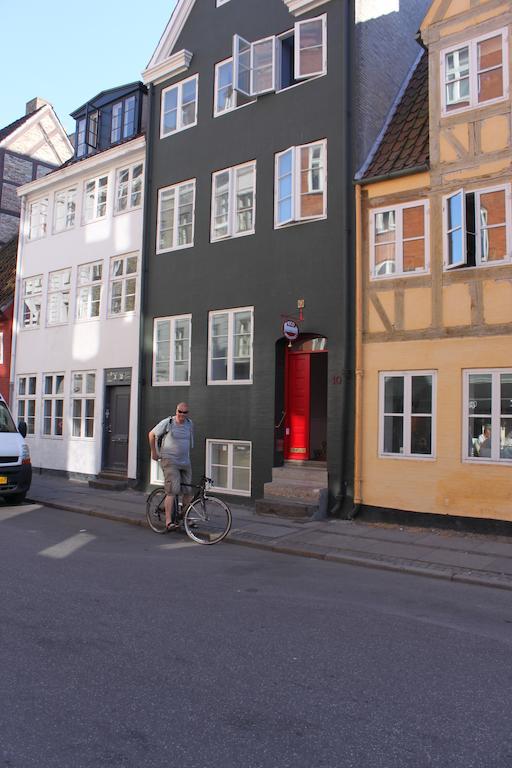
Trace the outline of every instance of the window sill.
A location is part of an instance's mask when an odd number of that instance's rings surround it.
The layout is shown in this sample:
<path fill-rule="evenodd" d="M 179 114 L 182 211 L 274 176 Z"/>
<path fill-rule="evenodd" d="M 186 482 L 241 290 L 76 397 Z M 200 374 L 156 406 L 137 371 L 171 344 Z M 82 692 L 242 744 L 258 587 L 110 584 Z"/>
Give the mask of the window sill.
<path fill-rule="evenodd" d="M 72 226 L 68 227 L 67 227 L 61 230 L 53 230 L 52 232 L 52 236 L 63 234 L 63 233 L 71 231 L 75 229 L 75 225 Z"/>
<path fill-rule="evenodd" d="M 220 112 L 214 112 L 213 117 L 216 118 L 221 117 L 228 114 L 231 114 L 251 105 L 256 103 L 257 99 L 255 98 L 243 104 L 224 110 Z"/>
<path fill-rule="evenodd" d="M 297 226 L 324 220 L 328 219 L 327 218 L 327 213 L 324 215 L 307 219 L 290 221 L 283 224 L 274 223 L 274 230 L 283 230 L 295 226 Z"/>
<path fill-rule="evenodd" d="M 56 327 L 64 327 L 70 324 L 68 319 L 68 321 L 56 323 L 48 323 L 46 324 L 46 328 L 48 329 Z"/>
<path fill-rule="evenodd" d="M 152 382 L 152 387 L 179 387 L 190 386 L 190 381 L 186 381 L 188 382 L 177 382 L 179 383 L 171 382 Z"/>
<path fill-rule="evenodd" d="M 211 239 L 210 242 L 212 244 L 228 241 L 255 234 L 255 229 L 239 233 L 222 237 Z"/>
<path fill-rule="evenodd" d="M 162 140 L 183 132 L 191 128 L 196 127 L 198 123 L 197 119 L 195 120 L 197 121 L 192 124 L 186 126 L 167 133 L 160 133 L 160 139 Z"/>
<path fill-rule="evenodd" d="M 508 101 L 508 93 L 500 97 L 476 104 L 465 106 L 455 109 L 447 110 L 446 105 L 442 105 L 441 118 L 449 118 L 452 116 L 475 111 L 479 111 L 488 107 Z"/>
<path fill-rule="evenodd" d="M 194 243 L 190 243 L 190 244 L 183 245 L 165 249 L 157 249 L 156 251 L 156 255 L 157 255 L 183 250 L 194 247 Z"/>
<path fill-rule="evenodd" d="M 251 491 L 244 491 L 240 490 L 223 488 L 212 485 L 209 490 L 213 492 L 221 494 L 238 496 L 243 497 L 251 497 Z"/>
<path fill-rule="evenodd" d="M 244 381 L 234 380 L 207 380 L 207 386 L 235 386 L 240 385 L 245 386 L 254 384 L 252 379 L 250 380 L 242 380 Z"/>
<path fill-rule="evenodd" d="M 377 282 L 396 279 L 409 278 L 420 276 L 431 275 L 430 270 L 427 269 L 423 270 L 419 270 L 412 272 L 400 272 L 384 275 L 370 275 L 370 282 Z"/>
<path fill-rule="evenodd" d="M 512 459 L 494 459 L 486 457 L 466 457 L 462 460 L 464 464 L 476 465 L 480 464 L 482 465 L 503 466 L 512 467 Z"/>
<path fill-rule="evenodd" d="M 126 209 L 120 210 L 114 210 L 113 214 L 115 217 L 130 213 L 134 211 L 141 210 L 142 206 L 142 203 L 138 205 L 130 207 Z"/>
<path fill-rule="evenodd" d="M 327 75 L 327 70 L 319 74 L 313 75 L 296 82 L 291 85 L 276 89 L 275 93 L 278 94 L 293 90 L 294 89 L 307 83 L 315 81 Z"/>
<path fill-rule="evenodd" d="M 437 457 L 433 455 L 409 455 L 401 454 L 379 453 L 378 456 L 379 459 L 390 459 L 407 460 L 427 462 L 435 462 L 437 459 Z"/>

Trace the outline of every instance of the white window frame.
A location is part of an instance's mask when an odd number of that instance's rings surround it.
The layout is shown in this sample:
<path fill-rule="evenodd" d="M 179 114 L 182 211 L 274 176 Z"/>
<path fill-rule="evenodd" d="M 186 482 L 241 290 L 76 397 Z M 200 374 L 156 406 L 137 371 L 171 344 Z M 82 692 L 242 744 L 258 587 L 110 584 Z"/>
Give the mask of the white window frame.
<path fill-rule="evenodd" d="M 472 109 L 485 107 L 509 99 L 509 71 L 508 28 L 500 28 L 493 31 L 472 39 L 463 41 L 440 51 L 441 92 L 442 116 L 448 116 Z M 499 97 L 482 102 L 478 102 L 478 43 L 502 35 L 502 62 L 503 84 L 503 95 Z M 446 56 L 464 47 L 469 47 L 469 88 L 468 105 L 457 108 L 448 109 L 446 94 Z"/>
<path fill-rule="evenodd" d="M 137 253 L 131 253 L 111 258 L 109 268 L 109 289 L 108 318 L 115 318 L 135 314 L 137 307 L 138 286 L 139 264 L 139 257 Z M 112 308 L 113 298 L 121 298 L 121 311 L 115 312 Z M 136 259 L 136 272 L 126 272 L 128 261 Z M 126 309 L 126 302 L 127 296 L 134 295 L 134 304 L 133 309 Z M 127 293 L 127 282 L 135 279 L 135 288 L 134 293 Z M 114 285 L 121 284 L 121 292 L 120 296 L 113 297 L 114 289 Z M 116 262 L 122 262 L 122 273 L 119 275 L 115 275 Z"/>
<path fill-rule="evenodd" d="M 208 371 L 207 384 L 214 386 L 252 385 L 253 381 L 253 364 L 254 342 L 254 306 L 233 308 L 209 311 L 208 324 Z M 248 379 L 236 379 L 233 377 L 234 357 L 234 317 L 238 312 L 250 312 L 251 316 L 251 340 L 250 344 L 251 348 L 249 360 L 250 364 L 250 373 Z M 212 325 L 214 316 L 228 314 L 228 325 L 227 376 L 226 380 L 212 379 Z"/>
<path fill-rule="evenodd" d="M 88 322 L 101 320 L 101 306 L 103 291 L 103 269 L 104 265 L 102 260 L 79 265 L 77 269 L 75 309 L 75 322 Z M 89 311 L 92 306 L 92 289 L 96 286 L 100 286 L 100 294 L 98 310 L 98 315 L 90 315 L 88 310 L 88 317 L 79 317 L 79 310 L 82 305 L 80 299 L 80 293 L 87 293 L 87 306 Z M 90 268 L 91 277 L 87 280 L 80 281 L 80 270 L 85 268 Z M 96 266 L 101 266 L 101 277 L 96 280 L 92 279 L 93 269 Z"/>
<path fill-rule="evenodd" d="M 47 285 L 46 308 L 46 326 L 50 327 L 68 324 L 71 314 L 72 269 L 71 267 L 49 272 Z M 49 315 L 52 308 L 52 298 L 57 299 L 59 319 L 65 303 L 66 296 L 67 298 L 67 316 L 65 320 L 61 319 L 52 322 Z M 57 287 L 52 287 L 52 278 L 58 278 Z M 66 274 L 68 277 L 67 284 L 65 281 Z"/>
<path fill-rule="evenodd" d="M 95 370 L 71 371 L 70 382 L 70 430 L 69 437 L 73 440 L 80 440 L 93 441 L 95 437 L 97 412 L 96 403 L 96 389 L 97 373 Z M 94 389 L 92 393 L 87 391 L 86 381 L 88 376 L 93 376 Z M 79 392 L 74 390 L 74 384 L 76 376 L 82 376 L 82 386 Z M 87 401 L 93 401 L 93 417 L 86 416 L 87 405 Z M 81 403 L 80 408 L 80 417 L 74 416 L 74 403 L 78 401 Z M 92 421 L 92 435 L 86 436 L 86 421 Z M 79 418 L 80 426 L 80 435 L 74 435 L 75 421 Z"/>
<path fill-rule="evenodd" d="M 180 315 L 154 318 L 153 327 L 153 346 L 152 387 L 171 386 L 189 386 L 191 378 L 191 347 L 192 325 L 192 314 L 184 314 Z M 175 337 L 176 322 L 184 320 L 189 320 L 188 341 L 188 379 L 184 381 L 175 380 L 174 374 L 175 358 L 175 344 L 177 340 Z M 169 322 L 169 378 L 157 381 L 157 328 L 158 324 L 164 322 Z"/>
<path fill-rule="evenodd" d="M 322 16 L 296 22 L 294 29 L 294 55 L 295 59 L 294 63 L 295 79 L 301 81 L 325 75 L 327 72 L 327 14 L 320 15 Z M 302 28 L 308 25 L 317 22 L 321 22 L 322 28 L 322 65 L 321 69 L 313 73 L 302 74 L 300 66 L 300 56 L 301 50 L 299 47 L 300 36 Z"/>
<path fill-rule="evenodd" d="M 225 4 L 230 1 L 228 0 L 216 0 L 216 7 L 220 7 Z"/>
<path fill-rule="evenodd" d="M 83 223 L 86 224 L 105 219 L 108 214 L 109 192 L 109 174 L 101 174 L 103 175 L 88 179 L 84 182 L 83 193 Z M 88 208 L 87 199 L 88 195 L 87 188 L 88 184 L 94 184 L 92 192 L 92 215 L 88 216 Z M 106 178 L 106 183 L 101 187 L 105 194 L 100 197 L 100 182 Z M 100 213 L 102 206 L 104 206 L 104 212 Z"/>
<path fill-rule="evenodd" d="M 36 435 L 37 431 L 37 374 L 22 374 L 17 376 L 17 384 L 16 393 L 18 422 L 22 419 L 27 425 L 27 436 L 31 436 Z M 29 402 L 33 402 L 33 416 L 28 416 Z M 34 391 L 30 393 L 30 380 L 35 381 Z M 24 394 L 20 392 L 22 379 L 25 383 L 25 389 Z M 30 427 L 29 417 L 32 421 L 33 427 L 31 431 Z"/>
<path fill-rule="evenodd" d="M 115 198 L 114 215 L 122 214 L 141 207 L 143 202 L 144 180 L 144 164 L 142 160 L 129 166 L 123 167 L 116 170 L 115 180 Z M 133 197 L 138 194 L 141 197 L 138 203 L 133 204 Z M 126 207 L 120 208 L 120 199 L 126 199 Z M 121 174 L 128 174 L 127 180 L 122 182 L 120 180 Z M 126 191 L 126 195 L 120 196 L 121 185 Z M 134 172 L 140 168 L 140 172 L 134 179 Z M 134 190 L 134 184 L 140 185 L 140 189 Z"/>
<path fill-rule="evenodd" d="M 159 189 L 158 194 L 157 219 L 157 242 L 156 253 L 159 254 L 182 249 L 194 247 L 195 220 L 196 182 L 195 178 L 163 188 Z M 179 210 L 179 198 L 182 188 L 188 185 L 192 185 L 192 193 L 193 197 L 192 202 L 191 241 L 181 245 L 175 245 L 178 239 L 179 221 L 179 215 L 175 215 Z M 174 189 L 175 211 L 173 227 L 173 246 L 165 248 L 161 247 L 161 213 L 162 199 L 164 195 Z"/>
<path fill-rule="evenodd" d="M 293 146 L 275 154 L 274 191 L 274 229 L 279 229 L 292 225 L 315 221 L 319 221 L 327 218 L 327 138 L 301 145 Z M 323 163 L 322 188 L 323 200 L 323 211 L 321 215 L 307 216 L 300 216 L 300 208 L 301 186 L 301 175 L 300 158 L 301 150 L 322 145 Z M 279 208 L 279 159 L 289 152 L 292 153 L 292 189 L 291 218 L 278 222 Z"/>
<path fill-rule="evenodd" d="M 21 314 L 21 320 L 20 324 L 22 329 L 27 330 L 40 328 L 41 322 L 43 295 L 43 274 L 28 277 L 23 280 L 23 300 Z M 40 301 L 38 313 L 33 313 L 29 306 L 30 318 L 28 324 L 25 320 L 25 305 L 27 302 L 27 298 L 32 299 L 36 297 L 40 297 Z M 39 281 L 36 285 L 35 289 L 31 288 L 32 281 Z M 34 316 L 37 320 L 33 320 Z"/>
<path fill-rule="evenodd" d="M 198 121 L 198 95 L 199 97 L 198 85 L 199 75 L 197 74 L 180 81 L 162 90 L 161 97 L 160 136 L 161 139 L 196 126 Z M 183 87 L 195 79 L 195 116 L 194 121 L 184 126 L 182 120 L 183 104 Z M 177 90 L 177 99 L 176 108 L 177 112 L 176 121 L 176 129 L 165 131 L 164 126 L 164 121 L 165 113 L 164 108 L 166 95 L 173 90 Z"/>
<path fill-rule="evenodd" d="M 48 213 L 49 203 L 48 196 L 44 198 L 41 198 L 29 204 L 29 224 L 28 239 L 32 241 L 45 237 L 48 230 Z"/>
<path fill-rule="evenodd" d="M 494 464 L 512 466 L 512 459 L 500 458 L 500 442 L 494 436 L 500 435 L 501 425 L 501 404 L 500 379 L 501 374 L 512 374 L 512 368 L 492 368 L 490 369 L 463 369 L 463 375 L 462 422 L 463 426 L 462 435 L 462 462 L 472 464 Z M 491 394 L 491 457 L 477 456 L 468 456 L 469 438 L 469 376 L 489 373 L 492 377 Z"/>
<path fill-rule="evenodd" d="M 42 376 L 41 395 L 42 406 L 41 411 L 41 438 L 63 439 L 65 432 L 65 376 L 64 372 L 52 373 L 43 372 Z M 51 402 L 50 417 L 50 425 L 51 429 L 50 433 L 45 433 L 45 402 Z M 52 393 L 45 393 L 46 380 L 47 376 L 52 378 Z M 56 392 L 57 377 L 62 377 L 62 392 Z M 56 429 L 56 422 L 58 418 L 62 419 L 62 434 L 59 434 Z M 61 402 L 61 408 L 62 412 L 60 417 L 56 414 L 56 402 Z"/>
<path fill-rule="evenodd" d="M 232 56 L 215 64 L 214 96 L 214 117 L 218 117 L 227 113 L 233 111 L 241 106 L 245 106 L 247 104 L 238 105 L 238 93 L 234 87 L 234 71 L 233 58 Z M 219 82 L 219 73 L 221 68 L 230 64 L 231 64 L 232 78 L 231 76 L 232 90 L 232 106 L 221 109 L 218 108 Z"/>
<path fill-rule="evenodd" d="M 211 242 L 216 242 L 228 239 L 251 235 L 255 233 L 256 218 L 256 179 L 257 169 L 256 160 L 214 172 L 212 175 L 211 192 L 211 213 L 210 236 Z M 237 213 L 238 213 L 236 204 L 238 195 L 237 184 L 239 172 L 250 167 L 253 171 L 253 179 L 252 192 L 253 196 L 252 215 L 252 228 L 248 230 L 236 231 Z M 215 233 L 215 224 L 216 180 L 218 176 L 229 173 L 228 194 L 228 229 L 227 234 L 218 236 Z"/>
<path fill-rule="evenodd" d="M 212 490 L 218 493 L 247 497 L 251 497 L 252 487 L 252 442 L 241 440 L 230 440 L 207 438 L 206 443 L 206 476 L 212 477 L 212 469 L 211 450 L 214 445 L 223 445 L 227 447 L 228 453 L 228 462 L 227 466 L 228 482 L 228 487 L 212 486 Z M 249 446 L 249 455 L 250 459 L 249 468 L 249 491 L 240 490 L 233 487 L 233 477 L 235 467 L 233 463 L 234 446 L 239 445 Z"/>
<path fill-rule="evenodd" d="M 74 228 L 76 222 L 77 204 L 77 186 L 75 186 L 55 192 L 53 203 L 53 233 L 57 234 L 68 230 Z M 64 212 L 64 216 L 58 216 L 58 213 L 61 208 L 61 203 Z"/>
<path fill-rule="evenodd" d="M 379 458 L 431 461 L 436 459 L 436 429 L 437 407 L 437 370 L 415 370 L 405 371 L 379 371 L 379 433 L 378 452 Z M 412 377 L 430 376 L 432 380 L 432 414 L 414 414 L 414 416 L 431 417 L 431 454 L 419 454 L 411 453 L 411 437 Z M 384 451 L 384 434 L 385 414 L 384 410 L 385 398 L 385 377 L 404 378 L 404 412 L 396 415 L 403 417 L 403 434 L 404 440 L 403 453 L 390 453 Z"/>
<path fill-rule="evenodd" d="M 503 265 L 512 261 L 512 184 L 502 184 L 486 188 L 470 189 L 460 188 L 442 197 L 443 261 L 445 270 Z M 489 261 L 484 258 L 481 251 L 481 242 L 482 224 L 480 216 L 480 201 L 483 194 L 504 191 L 505 199 L 506 256 L 502 259 Z M 449 235 L 458 228 L 448 231 L 448 208 L 449 200 L 458 195 L 462 196 L 461 226 L 462 232 L 462 261 L 453 264 L 449 264 Z M 467 264 L 466 200 L 467 194 L 474 194 L 475 198 L 475 265 Z"/>
<path fill-rule="evenodd" d="M 392 279 L 398 277 L 409 277 L 421 274 L 426 274 L 430 271 L 429 219 L 429 200 L 421 199 L 406 203 L 379 207 L 370 210 L 369 215 L 370 249 L 370 280 Z M 424 212 L 424 237 L 407 238 L 407 242 L 424 239 L 424 267 L 411 271 L 404 272 L 403 265 L 403 248 L 404 244 L 403 231 L 403 211 L 410 208 L 418 208 L 423 206 Z M 376 263 L 375 259 L 376 247 L 376 232 L 375 221 L 377 214 L 394 211 L 396 224 L 395 235 L 395 272 L 383 274 L 376 274 Z"/>

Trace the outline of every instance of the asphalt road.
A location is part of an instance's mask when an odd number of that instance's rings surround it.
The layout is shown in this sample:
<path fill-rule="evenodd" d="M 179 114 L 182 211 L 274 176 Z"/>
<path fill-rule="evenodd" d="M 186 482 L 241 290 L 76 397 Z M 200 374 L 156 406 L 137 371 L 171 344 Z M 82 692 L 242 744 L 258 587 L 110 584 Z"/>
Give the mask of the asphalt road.
<path fill-rule="evenodd" d="M 511 768 L 512 760 L 511 703 L 512 601 L 508 592 L 310 560 L 224 544 L 202 548 L 178 534 L 160 537 L 145 529 L 40 507 L 10 508 L 0 504 L 0 768 L 424 768 Z"/>

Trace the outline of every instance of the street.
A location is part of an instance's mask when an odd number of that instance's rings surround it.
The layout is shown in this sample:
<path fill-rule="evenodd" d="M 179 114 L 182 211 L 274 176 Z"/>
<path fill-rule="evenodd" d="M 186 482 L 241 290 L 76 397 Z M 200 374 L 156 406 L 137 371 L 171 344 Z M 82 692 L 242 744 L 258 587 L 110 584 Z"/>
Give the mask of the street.
<path fill-rule="evenodd" d="M 512 605 L 509 592 L 276 554 L 226 543 L 212 548 L 195 545 L 179 533 L 160 537 L 146 529 L 32 505 L 13 507 L 0 504 L 0 768 L 191 768 L 230 767 L 251 768 L 508 768 L 512 765 L 511 694 Z"/>

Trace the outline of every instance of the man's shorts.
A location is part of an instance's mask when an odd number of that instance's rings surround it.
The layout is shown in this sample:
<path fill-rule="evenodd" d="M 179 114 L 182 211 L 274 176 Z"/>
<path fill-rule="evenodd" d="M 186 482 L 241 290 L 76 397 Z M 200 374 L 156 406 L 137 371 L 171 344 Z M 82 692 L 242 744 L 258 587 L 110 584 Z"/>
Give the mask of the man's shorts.
<path fill-rule="evenodd" d="M 176 466 L 172 460 L 165 458 L 161 458 L 160 462 L 164 477 L 164 489 L 167 495 L 175 495 L 180 494 L 181 484 L 190 484 L 192 480 L 192 470 L 190 465 L 186 466 Z M 185 489 L 185 493 L 190 493 L 190 489 Z"/>

